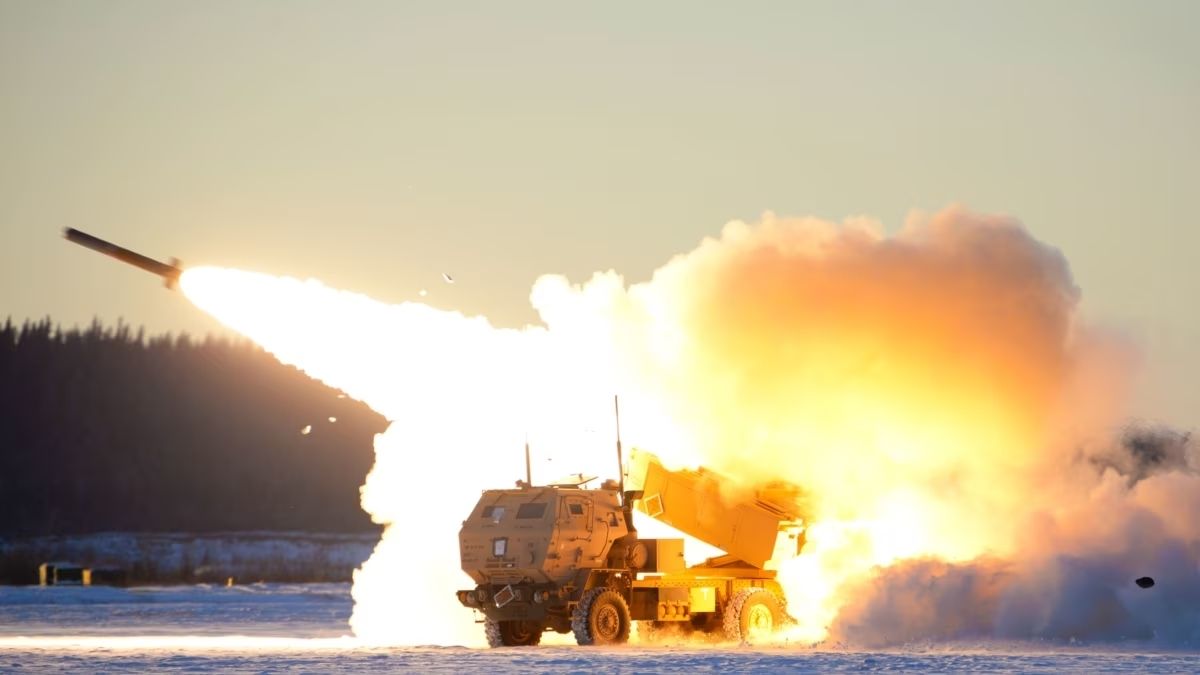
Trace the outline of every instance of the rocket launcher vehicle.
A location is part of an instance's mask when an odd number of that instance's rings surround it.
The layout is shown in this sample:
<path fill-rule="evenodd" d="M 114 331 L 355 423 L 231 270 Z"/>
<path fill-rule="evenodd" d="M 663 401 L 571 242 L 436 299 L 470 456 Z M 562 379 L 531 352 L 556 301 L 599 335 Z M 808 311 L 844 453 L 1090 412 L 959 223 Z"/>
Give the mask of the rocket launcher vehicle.
<path fill-rule="evenodd" d="M 642 641 L 655 641 L 657 635 L 705 634 L 737 642 L 763 642 L 789 621 L 783 587 L 776 578 L 779 563 L 797 556 L 805 544 L 801 488 L 781 483 L 749 491 L 713 471 L 668 470 L 652 453 L 634 450 L 622 473 L 629 483 L 607 480 L 596 490 L 582 487 L 590 479 L 583 476 L 547 485 L 533 485 L 528 476 L 514 489 L 485 490 L 459 530 L 461 569 L 475 582 L 474 588 L 457 590 L 458 602 L 480 615 L 489 646 L 536 646 L 546 631 L 572 633 L 580 645 L 608 645 L 626 642 L 635 623 Z M 724 554 L 689 567 L 685 562 L 683 538 L 646 538 L 639 536 L 631 516 L 635 510 L 720 549 Z"/>

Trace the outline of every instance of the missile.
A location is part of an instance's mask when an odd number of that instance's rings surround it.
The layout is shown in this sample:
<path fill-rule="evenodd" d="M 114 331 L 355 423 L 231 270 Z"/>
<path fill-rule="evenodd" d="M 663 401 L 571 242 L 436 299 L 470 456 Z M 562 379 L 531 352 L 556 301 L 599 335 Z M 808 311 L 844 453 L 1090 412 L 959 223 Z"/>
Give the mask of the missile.
<path fill-rule="evenodd" d="M 169 263 L 161 262 L 119 246 L 89 234 L 73 228 L 66 228 L 63 235 L 67 240 L 106 255 L 133 266 L 162 277 L 167 288 L 172 290 L 177 286 L 182 270 L 179 259 L 171 258 Z"/>

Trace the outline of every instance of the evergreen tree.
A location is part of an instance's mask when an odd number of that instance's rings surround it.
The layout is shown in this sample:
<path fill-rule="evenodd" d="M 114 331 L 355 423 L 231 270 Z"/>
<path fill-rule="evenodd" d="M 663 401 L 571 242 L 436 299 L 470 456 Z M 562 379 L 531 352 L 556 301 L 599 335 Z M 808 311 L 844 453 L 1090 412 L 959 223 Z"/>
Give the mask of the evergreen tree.
<path fill-rule="evenodd" d="M 350 532 L 375 529 L 359 506 L 359 487 L 373 462 L 372 438 L 386 427 L 386 420 L 363 405 L 291 368 L 247 341 L 167 335 L 148 338 L 122 321 L 109 328 L 94 320 L 85 330 L 63 330 L 46 318 L 15 327 L 10 317 L 0 328 L 0 536 L 91 533 L 105 531 L 179 531 L 274 530 Z"/>

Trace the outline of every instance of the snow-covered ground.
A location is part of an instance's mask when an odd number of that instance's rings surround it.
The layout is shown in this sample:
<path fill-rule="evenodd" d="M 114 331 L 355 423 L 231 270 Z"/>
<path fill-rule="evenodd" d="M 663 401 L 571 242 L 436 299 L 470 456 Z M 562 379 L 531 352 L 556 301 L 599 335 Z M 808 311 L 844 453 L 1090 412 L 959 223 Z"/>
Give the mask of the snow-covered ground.
<path fill-rule="evenodd" d="M 679 646 L 631 646 L 615 649 L 556 647 L 484 650 L 449 647 L 384 648 L 362 645 L 349 636 L 347 621 L 351 611 L 350 584 L 257 584 L 237 587 L 201 586 L 117 589 L 98 587 L 0 587 L 0 672 L 51 671 L 143 672 L 149 670 L 190 672 L 337 671 L 370 672 L 475 672 L 526 671 L 560 673 L 600 672 L 745 672 L 873 670 L 1068 672 L 1200 672 L 1200 653 L 1143 650 L 1136 645 L 1109 646 L 1032 643 L 994 643 L 916 646 L 879 652 L 800 647 L 750 648 L 746 647 L 702 648 Z"/>

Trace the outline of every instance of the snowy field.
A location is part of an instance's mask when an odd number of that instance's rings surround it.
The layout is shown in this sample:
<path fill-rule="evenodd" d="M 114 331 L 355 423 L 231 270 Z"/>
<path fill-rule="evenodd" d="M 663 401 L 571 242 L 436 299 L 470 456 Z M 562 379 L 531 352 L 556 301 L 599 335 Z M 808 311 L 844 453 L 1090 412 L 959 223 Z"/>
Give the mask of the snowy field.
<path fill-rule="evenodd" d="M 186 672 L 497 672 L 510 671 L 564 673 L 616 672 L 635 673 L 854 671 L 1167 672 L 1200 672 L 1200 654 L 1140 649 L 1135 645 L 1107 646 L 1006 643 L 921 646 L 878 652 L 799 647 L 750 648 L 736 647 L 698 649 L 680 646 L 632 646 L 616 649 L 579 648 L 572 646 L 491 650 L 450 647 L 383 648 L 360 645 L 350 638 L 347 623 L 351 611 L 350 584 L 268 584 L 231 587 L 203 586 L 116 589 L 97 587 L 0 587 L 0 672 L 143 672 L 148 670 Z"/>

